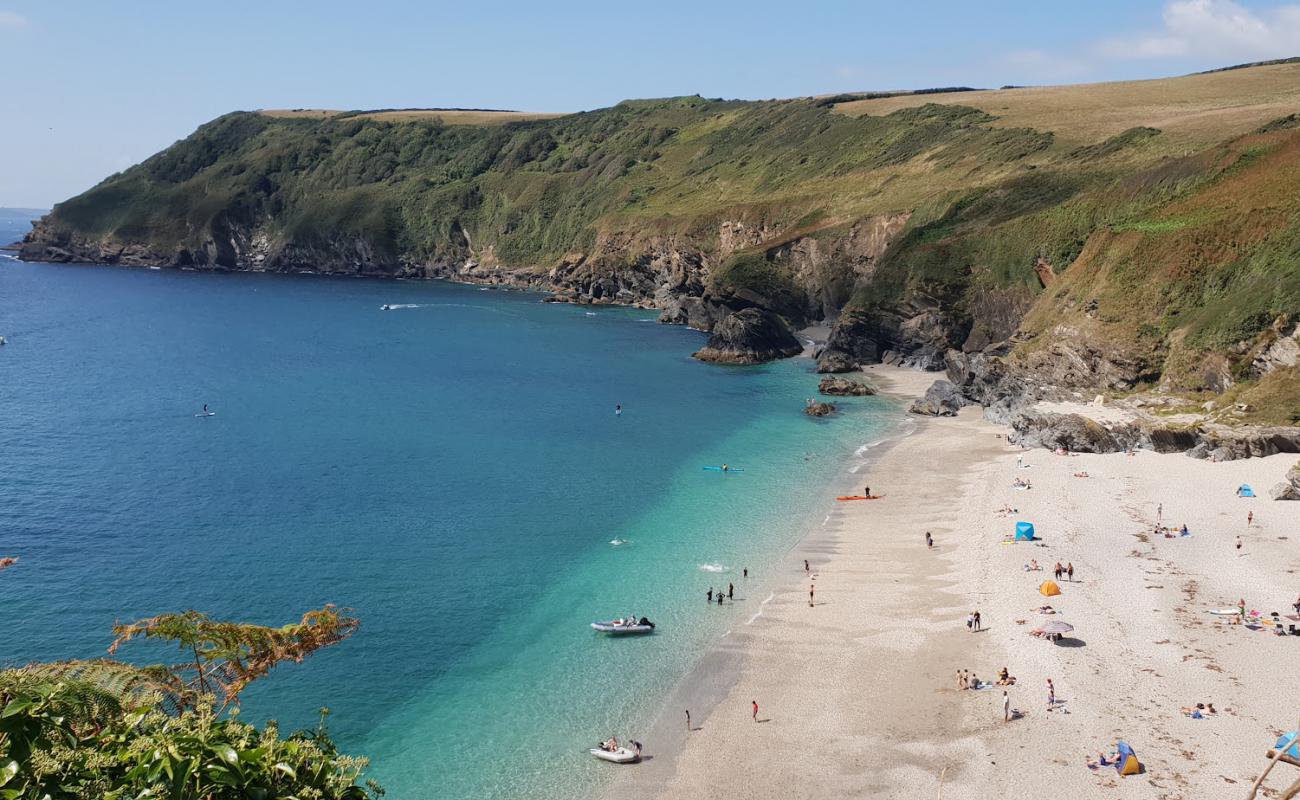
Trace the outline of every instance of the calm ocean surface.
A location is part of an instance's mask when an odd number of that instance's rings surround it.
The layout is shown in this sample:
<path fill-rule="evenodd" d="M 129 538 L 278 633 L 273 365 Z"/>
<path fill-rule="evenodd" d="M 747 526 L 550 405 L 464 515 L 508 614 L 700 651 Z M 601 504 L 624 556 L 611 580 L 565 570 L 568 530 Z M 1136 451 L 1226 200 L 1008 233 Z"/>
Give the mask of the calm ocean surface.
<path fill-rule="evenodd" d="M 816 387 L 807 359 L 738 370 L 691 361 L 701 333 L 653 324 L 652 312 L 539 304 L 537 296 L 439 284 L 29 265 L 0 258 L 0 352 L 0 553 L 21 559 L 0 577 L 0 663 L 103 656 L 113 622 L 193 607 L 220 617 L 279 625 L 328 602 L 353 608 L 363 623 L 355 638 L 274 673 L 244 695 L 245 717 L 278 719 L 286 729 L 312 725 L 322 705 L 343 750 L 372 758 L 370 773 L 396 798 L 569 798 L 589 792 L 614 770 L 584 754 L 598 738 L 643 732 L 670 689 L 723 631 L 752 617 L 762 599 L 739 578 L 742 565 L 760 575 L 796 542 L 805 518 L 824 498 L 825 482 L 897 416 L 876 398 L 848 401 L 846 413 L 828 422 L 806 420 L 799 408 Z M 630 641 L 598 638 L 587 623 L 633 611 L 658 621 L 658 634 Z M 706 607 L 704 591 L 736 582 L 735 604 Z M 700 468 L 726 461 L 746 473 L 726 476 Z M 16 238 L 26 225 L 0 231 L 2 241 Z M 193 416 L 207 402 L 217 416 Z M 382 313 L 384 302 L 411 306 Z"/>

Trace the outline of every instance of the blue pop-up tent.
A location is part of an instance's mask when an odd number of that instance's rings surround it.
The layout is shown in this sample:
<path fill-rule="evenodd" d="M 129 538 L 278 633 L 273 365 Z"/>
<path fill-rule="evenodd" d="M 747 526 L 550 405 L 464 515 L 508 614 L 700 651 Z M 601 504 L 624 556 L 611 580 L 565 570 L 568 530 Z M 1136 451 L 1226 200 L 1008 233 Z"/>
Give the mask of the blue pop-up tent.
<path fill-rule="evenodd" d="M 1254 497 L 1253 489 L 1250 485 L 1242 484 L 1237 491 L 1238 496 L 1243 497 Z"/>
<path fill-rule="evenodd" d="M 1300 759 L 1300 736 L 1297 731 L 1291 731 L 1283 734 L 1278 740 L 1275 745 L 1275 749 L 1281 751 L 1283 755 L 1296 759 Z"/>
<path fill-rule="evenodd" d="M 1015 541 L 1031 541 L 1035 540 L 1035 529 L 1033 524 L 1028 522 L 1016 522 Z"/>

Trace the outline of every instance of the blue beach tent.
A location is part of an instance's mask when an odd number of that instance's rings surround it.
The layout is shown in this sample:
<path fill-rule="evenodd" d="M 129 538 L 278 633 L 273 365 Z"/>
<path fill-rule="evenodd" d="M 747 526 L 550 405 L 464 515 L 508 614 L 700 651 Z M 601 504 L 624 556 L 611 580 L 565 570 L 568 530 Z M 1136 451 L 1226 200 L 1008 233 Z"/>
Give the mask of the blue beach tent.
<path fill-rule="evenodd" d="M 1300 737 L 1296 731 L 1291 731 L 1285 733 L 1280 737 L 1275 745 L 1275 750 L 1281 750 L 1283 754 L 1295 759 L 1300 759 Z"/>
<path fill-rule="evenodd" d="M 1238 492 L 1239 497 L 1254 497 L 1253 488 L 1248 485 L 1244 484 L 1239 487 Z"/>
<path fill-rule="evenodd" d="M 1036 538 L 1035 533 L 1034 524 L 1027 522 L 1016 522 L 1015 541 L 1032 541 Z"/>
<path fill-rule="evenodd" d="M 1119 775 L 1123 776 L 1141 774 L 1142 767 L 1133 750 L 1126 742 L 1120 741 L 1117 746 L 1118 756 L 1115 766 Z"/>

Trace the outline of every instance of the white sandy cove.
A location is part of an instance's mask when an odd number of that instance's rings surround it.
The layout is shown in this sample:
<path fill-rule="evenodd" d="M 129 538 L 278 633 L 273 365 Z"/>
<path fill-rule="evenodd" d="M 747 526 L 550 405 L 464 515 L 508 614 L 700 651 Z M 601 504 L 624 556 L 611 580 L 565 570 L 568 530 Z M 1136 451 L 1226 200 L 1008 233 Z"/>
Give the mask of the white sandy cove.
<path fill-rule="evenodd" d="M 1295 614 L 1291 605 L 1300 594 L 1300 504 L 1235 497 L 1235 487 L 1247 482 L 1261 493 L 1281 478 L 1295 456 L 1276 456 L 1221 464 L 1145 452 L 1061 457 L 1042 450 L 1023 452 L 1002 440 L 1003 431 L 969 408 L 958 419 L 917 420 L 918 430 L 894 445 L 865 474 L 834 488 L 808 535 L 781 566 L 775 596 L 751 625 L 739 624 L 684 682 L 644 740 L 653 760 L 620 769 L 607 793 L 610 798 L 1244 798 L 1279 730 L 1294 729 L 1300 716 L 1300 639 L 1229 625 L 1205 611 L 1233 606 Z M 1019 682 L 1010 689 L 1011 704 L 1025 715 L 1006 725 L 1002 721 L 1002 688 L 958 692 L 954 673 L 961 667 L 993 679 L 1005 665 Z M 1146 774 L 1120 779 L 1110 767 L 1094 772 L 1083 766 L 1119 738 L 1133 745 Z M 935 376 L 876 367 L 868 375 L 898 395 L 919 395 Z M 1056 646 L 1026 635 L 1036 624 L 1054 618 L 1070 622 L 1081 646 Z M 1057 560 L 1074 563 L 1075 583 L 1062 582 L 1063 595 L 1047 600 L 1037 592 Z M 1018 519 L 1034 522 L 1045 546 L 1000 544 Z M 1167 525 L 1188 525 L 1191 538 L 1151 536 L 1158 503 Z M 1212 702 L 1220 714 L 1204 720 L 1185 718 L 1178 709 L 1198 702 Z M 834 502 L 837 493 L 858 493 L 865 482 L 882 501 Z M 1300 770 L 1280 764 L 1266 785 L 1284 787 Z M 979 608 L 985 632 L 967 633 L 965 617 Z M 1047 711 L 1046 680 L 1052 678 L 1062 704 Z M 1042 617 L 1032 610 L 1048 601 L 1061 612 Z M 691 708 L 696 729 L 687 734 L 682 707 Z M 1026 573 L 1021 566 L 1034 557 L 1045 572 Z M 1030 479 L 1031 491 L 1010 487 L 1017 476 Z M 816 607 L 807 605 L 809 584 L 816 583 Z M 758 700 L 760 724 L 751 721 L 751 700 Z M 804 578 L 803 559 L 811 561 L 815 580 Z M 928 552 L 923 533 L 929 529 L 937 542 Z"/>

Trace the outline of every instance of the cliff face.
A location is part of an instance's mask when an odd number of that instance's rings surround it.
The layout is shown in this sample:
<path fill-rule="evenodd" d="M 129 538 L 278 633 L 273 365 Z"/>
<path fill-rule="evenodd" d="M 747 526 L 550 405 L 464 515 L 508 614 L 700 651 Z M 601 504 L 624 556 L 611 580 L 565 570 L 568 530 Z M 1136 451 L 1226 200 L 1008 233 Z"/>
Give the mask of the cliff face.
<path fill-rule="evenodd" d="M 1300 129 L 1292 116 L 1252 130 L 1227 119 L 1172 138 L 1142 122 L 1137 108 L 1132 129 L 1084 140 L 1042 115 L 1042 128 L 1012 125 L 976 107 L 976 91 L 945 104 L 894 105 L 857 116 L 837 110 L 837 99 L 744 102 L 683 98 L 622 103 L 609 109 L 504 125 L 444 125 L 436 121 L 384 122 L 358 112 L 308 120 L 237 112 L 208 123 L 182 142 L 56 207 L 26 238 L 20 256 L 34 260 L 423 278 L 526 285 L 568 302 L 633 304 L 662 311 L 661 320 L 725 334 L 717 350 L 755 361 L 794 351 L 777 331 L 825 320 L 834 325 L 818 369 L 838 372 L 881 361 L 938 370 L 952 367 L 953 354 L 1001 359 L 1012 370 L 1063 390 L 1164 388 L 1170 391 L 1278 395 L 1295 366 L 1294 320 L 1300 317 Z"/>

